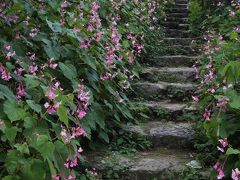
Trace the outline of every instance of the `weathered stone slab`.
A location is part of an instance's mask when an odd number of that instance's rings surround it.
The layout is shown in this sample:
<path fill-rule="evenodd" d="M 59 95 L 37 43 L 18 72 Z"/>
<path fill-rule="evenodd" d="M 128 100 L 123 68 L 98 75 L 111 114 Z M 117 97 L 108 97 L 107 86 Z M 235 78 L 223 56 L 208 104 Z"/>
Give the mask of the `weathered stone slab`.
<path fill-rule="evenodd" d="M 193 134 L 192 125 L 191 123 L 179 122 L 180 123 L 172 122 L 146 122 L 148 123 L 143 123 L 139 125 L 130 125 L 126 127 L 126 130 L 129 131 L 139 134 L 141 136 L 145 136 L 151 140 L 153 144 L 154 147 L 159 147 L 180 148 L 187 148 L 191 146 L 191 142 Z"/>

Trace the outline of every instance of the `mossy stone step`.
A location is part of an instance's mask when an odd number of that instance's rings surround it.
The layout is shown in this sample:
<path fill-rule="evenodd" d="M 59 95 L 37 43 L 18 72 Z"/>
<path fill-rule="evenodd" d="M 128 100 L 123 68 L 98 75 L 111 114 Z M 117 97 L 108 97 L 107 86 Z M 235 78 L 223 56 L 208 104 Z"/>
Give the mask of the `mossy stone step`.
<path fill-rule="evenodd" d="M 177 8 L 188 8 L 188 4 L 184 4 L 183 2 L 183 4 L 179 3 L 178 4 L 174 4 L 174 7 Z"/>
<path fill-rule="evenodd" d="M 150 121 L 161 121 L 165 120 L 172 121 L 188 121 L 189 119 L 188 115 L 191 113 L 191 114 L 195 114 L 196 112 L 196 106 L 194 103 L 172 102 L 168 101 L 164 100 L 166 101 L 157 101 L 159 102 L 154 101 L 140 102 L 135 102 L 133 103 L 134 107 L 133 108 L 135 112 L 135 116 L 138 116 L 137 112 L 139 112 L 143 113 L 149 117 L 147 120 Z"/>
<path fill-rule="evenodd" d="M 185 82 L 194 81 L 194 78 L 195 72 L 193 68 L 185 67 L 171 68 L 163 67 L 165 68 L 147 67 L 146 69 L 145 67 L 140 75 L 140 77 L 141 79 L 146 80 L 150 82 L 156 82 L 160 81 L 169 82 Z"/>
<path fill-rule="evenodd" d="M 183 23 L 187 23 L 188 22 L 188 18 L 184 18 L 172 17 L 167 17 L 165 20 L 165 22 L 172 22 Z"/>
<path fill-rule="evenodd" d="M 185 29 L 186 30 L 173 28 L 169 28 L 165 30 L 165 34 L 170 37 L 174 37 L 177 38 L 175 37 L 182 38 L 188 38 L 193 37 L 193 33 L 192 35 L 191 32 L 189 30 Z"/>
<path fill-rule="evenodd" d="M 169 29 L 186 30 L 185 31 L 189 29 L 189 24 L 183 23 L 185 24 L 181 24 L 177 22 L 165 22 L 164 21 L 163 26 L 168 29 L 166 31 Z"/>
<path fill-rule="evenodd" d="M 158 121 L 154 122 L 150 122 L 144 123 L 137 125 L 127 125 L 126 127 L 126 131 L 131 131 L 129 132 L 135 133 L 139 136 L 145 137 L 151 141 L 153 145 L 153 147 L 161 147 L 176 148 L 180 148 L 184 149 L 193 147 L 191 142 L 193 135 L 194 132 L 192 128 L 192 123 L 182 122 L 173 122 L 169 121 L 165 122 Z"/>
<path fill-rule="evenodd" d="M 188 13 L 188 10 L 185 6 L 185 8 L 179 7 L 174 6 L 173 8 L 166 9 L 167 12 L 182 13 Z"/>
<path fill-rule="evenodd" d="M 183 18 L 188 18 L 188 13 L 176 13 L 170 12 L 172 13 L 167 13 L 167 17 L 171 17 L 172 18 L 176 17 Z"/>
<path fill-rule="evenodd" d="M 164 38 L 164 43 L 168 44 L 169 45 L 177 45 L 190 46 L 192 41 L 194 40 L 191 38 Z"/>
<path fill-rule="evenodd" d="M 197 57 L 191 56 L 179 55 L 175 55 L 173 56 L 157 56 L 144 60 L 145 65 L 146 64 L 149 64 L 154 67 L 191 67 L 194 62 L 196 58 Z"/>
<path fill-rule="evenodd" d="M 189 0 L 175 0 L 175 3 L 178 4 L 188 4 Z"/>
<path fill-rule="evenodd" d="M 191 151 L 176 150 L 164 148 L 159 148 L 146 152 L 138 152 L 135 156 L 131 157 L 127 156 L 128 155 L 123 155 L 117 152 L 95 152 L 91 154 L 85 155 L 86 160 L 88 161 L 91 167 L 97 168 L 101 172 L 98 172 L 100 179 L 108 179 L 103 175 L 110 171 L 114 171 L 115 173 L 119 173 L 119 180 L 149 180 L 153 179 L 160 180 L 179 179 L 179 175 L 185 170 L 187 169 L 187 164 L 193 159 Z M 115 177 L 110 180 L 115 179 Z"/>
<path fill-rule="evenodd" d="M 191 99 L 191 94 L 196 90 L 196 86 L 194 84 L 190 83 L 173 83 L 159 82 L 155 83 L 145 82 L 140 82 L 132 85 L 134 91 L 134 95 L 132 96 L 139 98 L 143 98 L 146 100 L 157 100 L 172 99 L 182 101 L 187 101 Z"/>

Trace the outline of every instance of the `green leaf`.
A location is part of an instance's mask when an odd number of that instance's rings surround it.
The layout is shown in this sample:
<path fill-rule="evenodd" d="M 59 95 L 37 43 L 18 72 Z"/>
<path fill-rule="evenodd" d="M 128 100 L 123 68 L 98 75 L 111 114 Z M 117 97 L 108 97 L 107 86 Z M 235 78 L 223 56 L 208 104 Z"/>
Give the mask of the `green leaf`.
<path fill-rule="evenodd" d="M 25 115 L 25 113 L 24 109 L 20 108 L 17 104 L 16 101 L 12 100 L 9 100 L 5 101 L 3 106 L 4 108 L 4 113 L 7 115 L 11 122 L 12 122 L 23 119 Z"/>
<path fill-rule="evenodd" d="M 65 64 L 60 62 L 59 65 L 59 66 L 63 73 L 65 77 L 72 81 L 73 80 L 77 78 L 77 71 L 75 67 L 73 65 L 69 64 Z"/>
<path fill-rule="evenodd" d="M 13 146 L 20 152 L 24 154 L 30 154 L 28 146 L 26 143 L 22 144 L 20 144 L 18 143 Z"/>
<path fill-rule="evenodd" d="M 38 113 L 40 113 L 42 110 L 41 106 L 37 104 L 32 100 L 26 100 L 26 101 L 30 108 L 37 112 Z"/>
<path fill-rule="evenodd" d="M 50 159 L 53 155 L 55 147 L 53 143 L 48 141 L 49 142 L 47 142 L 44 144 L 38 147 L 38 151 L 41 153 L 44 158 L 45 159 L 49 157 Z"/>
<path fill-rule="evenodd" d="M 4 96 L 10 100 L 16 99 L 16 97 L 13 93 L 7 86 L 0 84 L 0 91 Z"/>
<path fill-rule="evenodd" d="M 62 105 L 61 104 L 57 111 L 57 115 L 59 116 L 60 121 L 62 121 L 67 127 L 68 125 L 68 111 L 66 107 Z"/>
<path fill-rule="evenodd" d="M 101 130 L 99 134 L 99 138 L 103 139 L 105 142 L 109 143 L 109 138 L 107 133 Z"/>
<path fill-rule="evenodd" d="M 6 128 L 5 130 L 5 134 L 7 138 L 10 142 L 13 142 L 15 140 L 18 130 L 18 128 L 16 127 L 12 127 L 10 128 Z"/>
<path fill-rule="evenodd" d="M 60 33 L 63 31 L 63 28 L 61 24 L 59 23 L 53 23 L 49 21 L 46 19 L 46 21 L 48 25 L 51 29 L 53 32 Z"/>
<path fill-rule="evenodd" d="M 37 146 L 40 146 L 47 142 L 49 139 L 46 135 L 39 135 L 37 139 Z"/>
<path fill-rule="evenodd" d="M 226 154 L 229 155 L 236 154 L 240 154 L 240 150 L 231 148 L 228 148 Z"/>

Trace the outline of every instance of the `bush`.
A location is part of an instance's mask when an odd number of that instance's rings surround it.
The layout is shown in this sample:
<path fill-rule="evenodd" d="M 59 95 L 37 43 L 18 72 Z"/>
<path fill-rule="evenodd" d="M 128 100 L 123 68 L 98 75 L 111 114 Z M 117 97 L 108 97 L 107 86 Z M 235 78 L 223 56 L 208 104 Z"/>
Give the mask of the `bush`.
<path fill-rule="evenodd" d="M 200 60 L 197 61 L 195 65 L 196 73 L 196 77 L 200 79 L 199 90 L 193 100 L 199 101 L 200 106 L 202 107 L 204 123 L 204 127 L 210 140 L 217 144 L 217 148 L 220 154 L 219 160 L 215 163 L 214 168 L 218 174 L 218 179 L 223 179 L 223 177 L 229 178 L 238 179 L 240 174 L 236 168 L 240 168 L 239 150 L 240 146 L 239 141 L 239 127 L 240 129 L 239 118 L 240 107 L 239 100 L 240 95 L 239 86 L 239 71 L 240 66 L 239 62 L 240 56 L 239 26 L 240 18 L 240 3 L 234 0 L 230 6 L 228 3 L 219 3 L 208 16 L 209 17 L 204 23 L 210 25 L 206 26 L 209 32 L 203 37 L 208 41 L 203 47 L 203 54 Z"/>
<path fill-rule="evenodd" d="M 82 159 L 82 143 L 87 139 L 91 140 L 98 138 L 105 142 L 109 142 L 109 134 L 113 133 L 122 119 L 128 119 L 132 117 L 127 107 L 126 91 L 129 87 L 129 80 L 137 75 L 137 70 L 132 66 L 144 47 L 145 41 L 144 37 L 149 31 L 149 27 L 154 28 L 150 20 L 156 15 L 155 10 L 162 5 L 157 1 L 117 1 L 93 0 L 89 1 L 29 0 L 23 1 L 13 0 L 0 3 L 0 45 L 1 49 L 0 54 L 0 132 L 1 142 L 0 147 L 1 179 L 61 179 L 73 179 L 77 176 L 83 177 L 84 170 L 74 170 Z M 96 173 L 87 171 L 88 178 Z"/>

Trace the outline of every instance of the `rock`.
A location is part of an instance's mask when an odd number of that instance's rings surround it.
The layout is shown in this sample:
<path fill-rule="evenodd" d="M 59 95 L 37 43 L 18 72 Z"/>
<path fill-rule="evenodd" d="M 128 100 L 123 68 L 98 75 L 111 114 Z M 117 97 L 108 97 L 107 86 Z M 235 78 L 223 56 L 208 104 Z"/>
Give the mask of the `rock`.
<path fill-rule="evenodd" d="M 188 83 L 172 83 L 160 82 L 156 83 L 144 82 L 139 82 L 141 83 L 136 83 L 132 86 L 134 90 L 135 96 L 139 98 L 140 97 L 145 99 L 146 100 L 154 100 L 173 99 L 181 101 L 185 101 L 191 99 L 191 95 L 195 90 L 196 89 L 194 84 Z"/>
<path fill-rule="evenodd" d="M 175 121 L 180 119 L 185 121 L 189 119 L 185 119 L 184 116 L 190 113 L 194 114 L 196 111 L 196 110 L 195 106 L 191 103 L 185 103 L 179 102 L 175 103 L 167 101 L 161 101 L 157 102 L 152 101 L 148 102 L 134 102 L 134 107 L 137 111 L 138 110 L 137 107 L 139 107 L 140 111 L 143 110 L 145 111 L 143 113 L 149 117 L 148 121 L 161 121 L 166 120 L 171 121 Z"/>
<path fill-rule="evenodd" d="M 192 81 L 194 80 L 195 72 L 193 68 L 185 67 L 174 68 L 170 68 L 164 67 L 166 68 L 147 67 L 149 68 L 144 68 L 140 76 L 140 78 L 141 78 L 150 82 L 156 82 L 160 81 L 169 82 L 183 82 Z"/>
<path fill-rule="evenodd" d="M 136 133 L 140 136 L 142 136 L 146 137 L 152 141 L 154 147 L 159 147 L 180 148 L 186 148 L 191 147 L 191 143 L 193 132 L 191 123 L 185 123 L 181 122 L 177 123 L 175 122 L 146 122 L 148 123 L 143 123 L 139 125 L 127 125 L 125 129 L 131 132 Z"/>
<path fill-rule="evenodd" d="M 189 46 L 193 40 L 192 38 L 165 38 L 164 41 L 164 43 L 171 45 L 180 45 Z"/>
<path fill-rule="evenodd" d="M 150 66 L 161 67 L 191 67 L 193 63 L 196 58 L 197 57 L 192 56 L 176 55 L 172 56 L 164 56 L 154 57 L 147 60 L 148 63 L 152 65 Z"/>

